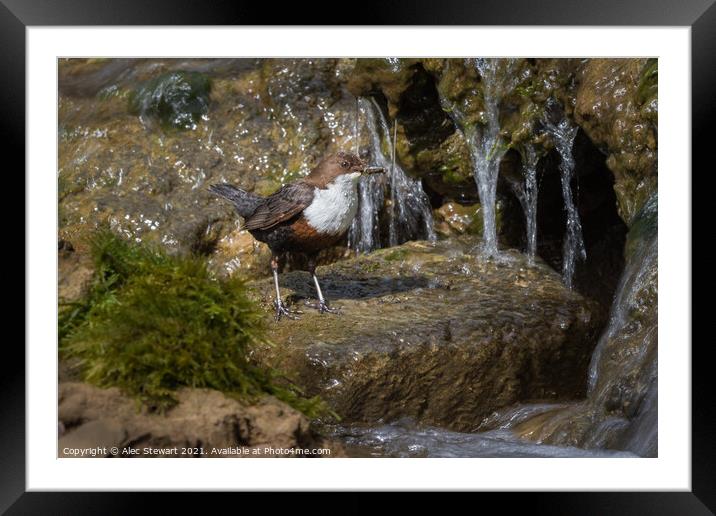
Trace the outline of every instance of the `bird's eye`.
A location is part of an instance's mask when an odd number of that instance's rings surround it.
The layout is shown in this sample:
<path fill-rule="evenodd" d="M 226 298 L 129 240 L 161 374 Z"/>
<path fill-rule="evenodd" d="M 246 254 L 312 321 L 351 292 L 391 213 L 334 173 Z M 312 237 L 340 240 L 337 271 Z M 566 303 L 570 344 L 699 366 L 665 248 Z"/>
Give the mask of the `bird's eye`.
<path fill-rule="evenodd" d="M 341 164 L 342 167 L 345 168 L 349 168 L 350 165 L 348 161 L 343 161 Z"/>

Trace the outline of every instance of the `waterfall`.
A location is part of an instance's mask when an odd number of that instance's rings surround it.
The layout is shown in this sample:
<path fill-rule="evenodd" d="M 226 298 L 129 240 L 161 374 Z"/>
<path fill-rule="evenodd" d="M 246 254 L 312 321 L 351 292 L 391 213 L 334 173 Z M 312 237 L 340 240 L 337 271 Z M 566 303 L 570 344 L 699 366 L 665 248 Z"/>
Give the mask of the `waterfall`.
<path fill-rule="evenodd" d="M 498 245 L 496 231 L 496 194 L 500 163 L 508 148 L 500 135 L 500 105 L 503 98 L 514 90 L 519 79 L 516 69 L 517 59 L 478 58 L 466 60 L 466 65 L 476 67 L 481 79 L 483 108 L 480 123 L 472 123 L 460 107 L 441 96 L 442 105 L 464 137 L 468 146 L 483 214 L 483 253 L 488 256 L 498 255 Z M 561 158 L 560 169 L 563 198 L 568 217 L 563 249 L 562 274 L 564 283 L 572 289 L 576 261 L 587 259 L 579 215 L 573 199 L 571 181 L 574 175 L 575 164 L 572 149 L 578 128 L 563 115 L 559 123 L 554 125 L 547 116 L 543 121 L 548 133 L 554 138 L 556 148 Z M 536 166 L 537 158 L 534 148 L 529 148 L 523 157 L 525 184 L 515 188 L 525 211 L 528 243 L 527 253 L 531 263 L 536 255 L 536 211 L 537 197 Z M 557 105 L 555 99 L 550 99 L 548 107 Z"/>
<path fill-rule="evenodd" d="M 564 282 L 570 290 L 573 286 L 576 259 L 586 260 L 586 252 L 583 239 L 580 218 L 573 199 L 571 181 L 574 175 L 575 163 L 572 150 L 578 127 L 573 124 L 563 115 L 559 123 L 555 124 L 545 116 L 544 124 L 548 132 L 555 139 L 555 147 L 560 156 L 561 161 L 559 166 L 564 203 L 567 214 L 566 232 L 563 247 L 562 274 Z M 555 102 L 550 98 L 552 106 Z"/>
<path fill-rule="evenodd" d="M 380 235 L 381 217 L 387 216 L 389 246 L 397 245 L 411 239 L 426 239 L 430 241 L 436 240 L 430 203 L 419 179 L 411 179 L 405 172 L 395 158 L 397 131 L 397 127 L 391 132 L 388 122 L 375 99 L 358 98 L 359 112 L 364 116 L 369 139 L 371 159 L 374 164 L 382 167 L 386 170 L 390 200 L 390 207 L 385 214 L 382 209 L 385 203 L 385 178 L 380 175 L 373 175 L 361 178 L 359 185 L 359 213 L 353 223 L 349 232 L 349 245 L 360 252 L 367 252 L 381 247 Z M 383 140 L 387 147 L 384 153 Z"/>
<path fill-rule="evenodd" d="M 522 163 L 524 182 L 510 181 L 510 184 L 522 207 L 525 217 L 528 262 L 530 265 L 534 264 L 537 246 L 537 205 L 538 197 L 537 166 L 539 161 L 539 157 L 534 147 L 528 144 L 524 146 L 522 158 Z"/>
<path fill-rule="evenodd" d="M 624 445 L 637 452 L 656 448 L 656 415 L 658 314 L 657 306 L 658 290 L 658 198 L 655 194 L 645 205 L 633 222 L 626 248 L 627 260 L 611 310 L 607 326 L 594 351 L 588 374 L 588 396 L 599 406 L 613 405 L 614 393 L 625 379 L 629 379 L 631 386 L 628 397 L 621 395 L 622 404 L 630 408 L 633 420 Z"/>
<path fill-rule="evenodd" d="M 390 180 L 391 200 L 398 198 L 396 175 L 395 169 L 396 159 L 397 131 L 397 124 L 394 121 L 390 152 L 391 163 L 390 170 Z M 397 240 L 396 213 L 397 203 L 392 201 L 391 205 L 389 227 L 389 245 L 393 246 L 397 245 Z M 384 133 L 387 129 L 387 123 L 384 127 Z"/>
<path fill-rule="evenodd" d="M 384 192 L 384 177 L 380 175 L 371 175 L 361 178 L 358 185 L 359 201 L 359 208 L 358 215 L 354 220 L 349 231 L 349 244 L 351 248 L 361 252 L 368 252 L 380 247 L 380 222 L 379 217 L 385 201 Z M 363 115 L 370 140 L 370 152 L 372 161 L 377 165 L 385 167 L 386 161 L 381 149 L 381 138 L 377 128 L 373 107 L 367 99 L 361 97 L 356 100 L 356 120 L 354 128 L 356 135 L 356 147 L 358 143 L 358 119 Z"/>
<path fill-rule="evenodd" d="M 649 265 L 648 260 L 656 262 L 656 240 L 648 246 L 638 251 L 640 256 L 627 265 L 620 283 L 617 289 L 617 295 L 612 308 L 608 325 L 594 351 L 589 370 L 589 392 L 593 393 L 597 388 L 601 378 L 600 371 L 605 348 L 614 344 L 613 340 L 619 331 L 629 323 L 632 308 L 641 301 L 638 298 L 655 272 Z M 646 358 L 642 352 L 628 357 L 629 360 L 622 362 L 620 367 L 627 369 L 635 367 L 635 363 Z"/>
<path fill-rule="evenodd" d="M 613 411 L 616 399 L 623 414 L 624 428 L 614 436 L 620 448 L 632 451 L 643 456 L 655 456 L 657 452 L 657 367 L 658 314 L 657 307 L 658 241 L 656 234 L 657 201 L 655 197 L 645 206 L 646 216 L 642 215 L 642 220 L 650 218 L 650 228 L 645 231 L 652 234 L 640 240 L 633 247 L 624 270 L 610 314 L 608 324 L 595 349 L 589 369 L 588 384 L 588 397 L 600 412 Z M 627 392 L 622 389 L 626 381 L 631 386 Z M 598 429 L 592 429 L 591 433 L 600 433 Z"/>
<path fill-rule="evenodd" d="M 529 264 L 533 264 L 536 255 L 537 245 L 537 207 L 538 195 L 537 172 L 538 156 L 536 150 L 529 144 L 525 149 L 524 172 L 525 182 L 524 209 L 526 220 L 527 244 L 527 252 Z"/>
<path fill-rule="evenodd" d="M 359 154 L 359 125 L 360 113 L 359 98 L 356 96 L 355 101 L 353 121 L 353 133 L 352 137 L 353 145 L 353 153 L 357 155 Z"/>
<path fill-rule="evenodd" d="M 442 99 L 444 109 L 452 118 L 458 128 L 462 132 L 469 147 L 475 181 L 477 186 L 483 214 L 483 253 L 488 256 L 498 255 L 496 224 L 496 193 L 500 162 L 508 147 L 501 141 L 500 132 L 499 110 L 501 99 L 515 88 L 517 80 L 514 70 L 517 59 L 492 59 L 478 58 L 473 60 L 466 60 L 466 64 L 476 68 L 481 78 L 483 98 L 483 119 L 480 124 L 469 123 L 459 108 Z"/>
<path fill-rule="evenodd" d="M 658 237 L 657 233 L 658 197 L 652 196 L 633 223 L 626 246 L 627 261 L 618 286 L 607 324 L 593 352 L 588 372 L 587 400 L 559 405 L 521 405 L 500 411 L 488 421 L 487 428 L 511 428 L 535 417 L 543 419 L 535 424 L 532 438 L 538 442 L 556 445 L 577 445 L 584 448 L 604 448 L 624 450 L 646 457 L 657 456 L 658 432 Z"/>

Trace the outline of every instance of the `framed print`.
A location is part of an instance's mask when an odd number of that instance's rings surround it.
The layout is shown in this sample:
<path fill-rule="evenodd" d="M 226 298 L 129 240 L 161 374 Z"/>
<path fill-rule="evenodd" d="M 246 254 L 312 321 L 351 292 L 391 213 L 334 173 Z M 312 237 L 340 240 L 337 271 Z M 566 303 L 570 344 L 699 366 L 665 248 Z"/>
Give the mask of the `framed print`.
<path fill-rule="evenodd" d="M 455 1 L 420 11 L 380 8 L 380 25 L 371 25 L 362 7 L 353 24 L 297 26 L 286 10 L 265 27 L 260 16 L 237 9 L 140 9 L 132 2 L 111 7 L 75 1 L 49 6 L 8 2 L 1 7 L 7 76 L 3 85 L 7 154 L 26 157 L 26 342 L 24 375 L 6 377 L 7 406 L 17 411 L 4 427 L 3 508 L 15 514 L 109 506 L 104 499 L 48 493 L 52 491 L 506 491 L 549 491 L 550 507 L 559 513 L 654 511 L 706 514 L 713 508 L 712 395 L 702 370 L 709 364 L 691 344 L 691 169 L 708 147 L 715 7 L 695 0 L 681 7 L 552 5 L 468 6 Z"/>

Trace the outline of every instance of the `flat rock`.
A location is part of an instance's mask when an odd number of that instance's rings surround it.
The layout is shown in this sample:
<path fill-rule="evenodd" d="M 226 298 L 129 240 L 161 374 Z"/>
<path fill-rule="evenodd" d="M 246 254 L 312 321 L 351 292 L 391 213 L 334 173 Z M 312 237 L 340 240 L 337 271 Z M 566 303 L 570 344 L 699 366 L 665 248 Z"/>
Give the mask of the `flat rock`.
<path fill-rule="evenodd" d="M 282 291 L 293 307 L 305 311 L 300 320 L 283 320 L 271 324 L 270 338 L 274 345 L 261 348 L 256 354 L 258 359 L 281 370 L 303 387 L 308 395 L 320 395 L 347 422 L 388 422 L 407 417 L 426 423 L 463 431 L 474 431 L 493 410 L 523 400 L 563 400 L 584 397 L 587 365 L 603 322 L 597 304 L 564 287 L 558 274 L 543 263 L 531 265 L 518 252 L 506 251 L 499 258 L 487 259 L 476 257 L 473 240 L 467 238 L 436 243 L 412 242 L 317 269 L 325 296 L 335 306 L 342 306 L 343 315 L 323 314 L 302 305 L 304 300 L 315 296 L 309 274 L 298 271 L 280 275 Z M 273 288 L 271 280 L 253 282 L 255 294 L 271 310 Z"/>

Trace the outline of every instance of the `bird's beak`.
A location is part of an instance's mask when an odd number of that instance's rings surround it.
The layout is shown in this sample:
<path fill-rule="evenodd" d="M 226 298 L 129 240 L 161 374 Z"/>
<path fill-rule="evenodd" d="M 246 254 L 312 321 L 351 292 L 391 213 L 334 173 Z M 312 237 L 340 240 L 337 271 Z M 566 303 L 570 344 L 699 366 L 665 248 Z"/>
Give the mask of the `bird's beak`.
<path fill-rule="evenodd" d="M 363 171 L 363 175 L 367 175 L 379 173 L 383 173 L 385 170 L 381 167 L 373 166 L 369 166 L 371 167 L 365 167 Z"/>

